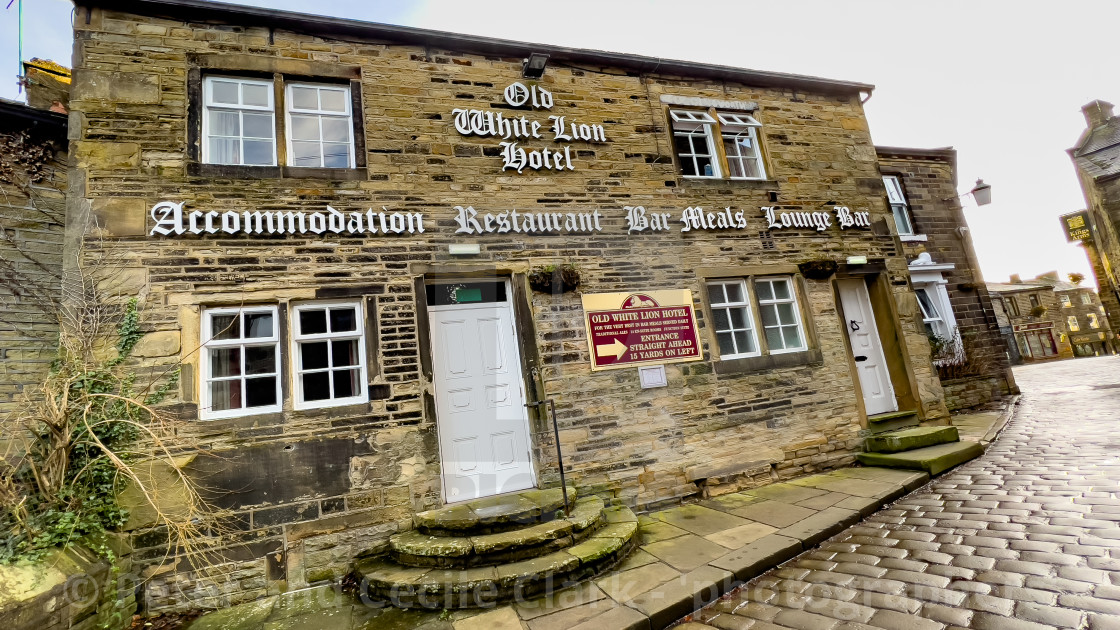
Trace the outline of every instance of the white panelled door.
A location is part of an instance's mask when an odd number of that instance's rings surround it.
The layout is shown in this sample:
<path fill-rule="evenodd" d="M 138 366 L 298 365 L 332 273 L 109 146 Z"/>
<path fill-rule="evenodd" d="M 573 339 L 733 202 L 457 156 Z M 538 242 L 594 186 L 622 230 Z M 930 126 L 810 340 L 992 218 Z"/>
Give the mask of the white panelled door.
<path fill-rule="evenodd" d="M 837 280 L 844 317 L 844 323 L 850 341 L 867 414 L 872 415 L 897 411 L 897 403 L 876 325 L 867 287 L 865 280 L 856 278 Z"/>
<path fill-rule="evenodd" d="M 495 282 L 436 286 L 442 299 L 428 301 L 433 358 L 433 371 L 438 433 L 441 453 L 444 499 L 449 503 L 531 488 L 536 485 L 530 455 L 528 419 L 522 387 L 520 360 L 514 329 L 512 309 L 503 284 L 500 291 L 492 290 Z M 486 285 L 478 290 L 474 285 Z"/>

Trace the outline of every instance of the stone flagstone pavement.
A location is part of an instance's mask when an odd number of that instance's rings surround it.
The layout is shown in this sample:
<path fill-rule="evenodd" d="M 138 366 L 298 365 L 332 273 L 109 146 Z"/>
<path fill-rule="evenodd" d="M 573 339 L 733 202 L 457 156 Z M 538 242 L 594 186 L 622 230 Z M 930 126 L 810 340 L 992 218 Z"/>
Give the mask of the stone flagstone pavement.
<path fill-rule="evenodd" d="M 741 583 L 810 549 L 928 481 L 926 473 L 875 468 L 845 468 L 639 516 L 640 546 L 612 571 L 592 581 L 540 599 L 503 606 L 487 611 L 469 610 L 438 612 L 377 609 L 323 587 L 269 598 L 204 616 L 190 626 L 191 630 L 262 628 L 267 630 L 342 629 L 504 630 L 509 629 L 548 630 L 656 630 L 667 626 Z M 992 412 L 976 418 L 963 418 L 961 438 L 979 440 L 1007 416 Z M 739 615 L 744 624 L 752 621 Z"/>

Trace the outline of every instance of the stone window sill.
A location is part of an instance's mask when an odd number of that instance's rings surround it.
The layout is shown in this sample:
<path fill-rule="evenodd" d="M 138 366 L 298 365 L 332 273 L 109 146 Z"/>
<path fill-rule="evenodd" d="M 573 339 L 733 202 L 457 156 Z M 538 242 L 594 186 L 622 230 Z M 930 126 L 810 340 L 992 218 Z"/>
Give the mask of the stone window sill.
<path fill-rule="evenodd" d="M 725 360 L 717 360 L 713 362 L 713 369 L 718 374 L 735 374 L 809 365 L 823 365 L 823 356 L 820 348 L 811 348 L 804 351 Z"/>
<path fill-rule="evenodd" d="M 323 168 L 280 166 L 252 166 L 207 164 L 195 162 L 188 162 L 187 170 L 189 175 L 246 179 L 269 179 L 296 178 L 338 180 L 364 180 L 368 178 L 367 169 L 363 167 L 346 169 L 338 168 Z"/>
<path fill-rule="evenodd" d="M 900 240 L 904 242 L 924 242 L 928 241 L 928 236 L 923 234 L 921 235 L 900 235 Z"/>

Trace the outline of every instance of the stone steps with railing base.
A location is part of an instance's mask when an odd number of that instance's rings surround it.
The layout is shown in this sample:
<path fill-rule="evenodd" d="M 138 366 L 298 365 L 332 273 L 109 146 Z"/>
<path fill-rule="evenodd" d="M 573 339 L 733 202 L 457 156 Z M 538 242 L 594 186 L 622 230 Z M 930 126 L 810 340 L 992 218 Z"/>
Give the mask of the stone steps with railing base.
<path fill-rule="evenodd" d="M 603 508 L 601 499 L 591 497 L 579 501 L 571 516 L 535 524 L 507 533 L 514 534 L 534 530 L 523 535 L 518 544 L 502 548 L 501 534 L 481 534 L 477 536 L 433 536 L 420 532 L 395 536 L 388 555 L 360 561 L 355 571 L 369 597 L 386 601 L 397 607 L 439 609 L 483 607 L 535 596 L 567 587 L 605 572 L 622 560 L 637 543 L 637 517 L 626 507 Z M 434 553 L 441 544 L 451 550 L 451 566 L 442 565 Z M 511 550 L 533 555 L 517 560 L 478 564 L 506 557 Z M 417 545 L 421 537 L 438 539 L 426 550 Z M 475 545 L 484 550 L 480 557 L 486 560 L 473 560 Z M 574 535 L 577 521 L 582 525 L 579 542 Z M 569 523 L 573 534 L 551 538 L 568 530 Z M 528 544 L 529 540 L 544 540 L 544 544 Z M 555 528 L 541 527 L 554 522 L 558 524 Z M 556 540 L 567 546 L 555 549 Z M 462 553 L 469 543 L 471 552 Z"/>

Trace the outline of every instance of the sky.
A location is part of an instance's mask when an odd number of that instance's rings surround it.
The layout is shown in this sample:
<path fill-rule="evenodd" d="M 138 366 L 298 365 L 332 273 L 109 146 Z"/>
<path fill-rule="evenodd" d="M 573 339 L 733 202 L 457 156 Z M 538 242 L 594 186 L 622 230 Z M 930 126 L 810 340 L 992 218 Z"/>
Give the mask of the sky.
<path fill-rule="evenodd" d="M 872 83 L 877 88 L 865 107 L 875 144 L 927 148 L 954 146 L 958 151 L 959 192 L 966 193 L 978 177 L 992 185 L 993 203 L 978 208 L 965 196 L 965 212 L 986 281 L 1005 281 L 1012 272 L 1028 278 L 1049 271 L 1091 273 L 1083 249 L 1065 242 L 1057 216 L 1086 206 L 1067 151 L 1086 127 L 1080 108 L 1096 98 L 1120 104 L 1120 74 L 1116 66 L 1115 25 L 1120 22 L 1120 2 L 1073 0 L 1051 3 L 1010 0 L 939 0 L 935 2 L 899 2 L 892 0 L 713 0 L 694 4 L 677 0 L 570 0 L 548 4 L 509 0 L 338 0 L 314 5 L 306 0 L 238 0 L 244 4 L 518 40 L 622 52 Z M 71 4 L 66 0 L 23 0 L 23 58 L 44 57 L 69 65 Z M 0 14 L 0 98 L 20 99 L 14 76 L 19 72 L 17 0 Z"/>

